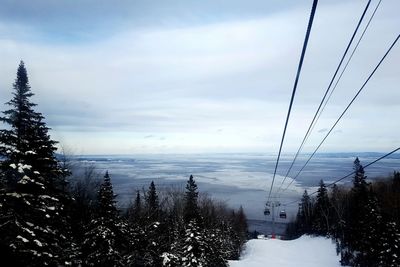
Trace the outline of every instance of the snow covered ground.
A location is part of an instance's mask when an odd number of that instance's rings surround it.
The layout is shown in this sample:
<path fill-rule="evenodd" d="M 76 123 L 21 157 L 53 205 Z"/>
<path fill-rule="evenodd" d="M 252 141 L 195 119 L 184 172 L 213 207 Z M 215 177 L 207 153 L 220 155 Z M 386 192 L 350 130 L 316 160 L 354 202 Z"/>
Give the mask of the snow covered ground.
<path fill-rule="evenodd" d="M 290 241 L 286 241 L 273 239 L 263 240 L 254 239 L 247 242 L 245 250 L 240 261 L 229 261 L 230 267 L 263 267 L 267 266 L 278 267 L 299 267 L 303 266 L 308 267 L 336 267 L 340 266 L 339 259 L 335 252 L 335 246 L 330 239 L 319 237 L 302 236 L 298 239 Z"/>

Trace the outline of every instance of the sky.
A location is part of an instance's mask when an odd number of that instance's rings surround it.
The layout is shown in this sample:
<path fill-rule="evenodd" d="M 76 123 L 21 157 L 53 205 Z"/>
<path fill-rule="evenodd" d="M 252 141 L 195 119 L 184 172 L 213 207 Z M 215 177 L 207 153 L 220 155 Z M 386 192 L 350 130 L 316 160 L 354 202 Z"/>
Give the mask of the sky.
<path fill-rule="evenodd" d="M 258 152 L 265 153 L 277 153 L 283 129 L 311 7 L 313 1 L 248 0 L 161 1 L 49 0 L 24 1 L 20 0 L 0 0 L 0 110 L 6 110 L 5 104 L 12 96 L 12 85 L 20 59 L 25 62 L 38 111 L 43 113 L 51 130 L 52 138 L 58 140 L 64 149 L 75 154 L 200 153 Z M 321 0 L 318 5 L 302 71 L 287 131 L 283 153 L 296 152 L 367 2 L 366 0 Z M 398 43 L 321 148 L 321 152 L 373 151 L 388 152 L 399 146 L 400 108 L 400 48 Z M 304 152 L 313 151 L 369 75 L 400 31 L 399 0 L 383 0 L 359 47 L 320 118 L 305 147 Z M 361 30 L 379 1 L 373 0 Z"/>

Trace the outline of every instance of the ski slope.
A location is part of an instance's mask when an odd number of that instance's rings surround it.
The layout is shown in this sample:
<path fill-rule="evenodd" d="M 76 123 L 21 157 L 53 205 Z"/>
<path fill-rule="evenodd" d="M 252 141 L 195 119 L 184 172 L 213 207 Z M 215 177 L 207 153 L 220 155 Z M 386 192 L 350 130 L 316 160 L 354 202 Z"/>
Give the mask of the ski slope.
<path fill-rule="evenodd" d="M 299 267 L 303 266 L 308 267 L 336 267 L 340 266 L 340 257 L 336 255 L 335 244 L 329 239 L 318 237 L 303 236 L 298 239 L 290 241 L 286 241 L 274 239 L 263 240 L 259 239 L 254 239 L 247 242 L 246 247 L 239 261 L 229 261 L 229 267 L 263 267 L 268 266 L 275 267 Z"/>

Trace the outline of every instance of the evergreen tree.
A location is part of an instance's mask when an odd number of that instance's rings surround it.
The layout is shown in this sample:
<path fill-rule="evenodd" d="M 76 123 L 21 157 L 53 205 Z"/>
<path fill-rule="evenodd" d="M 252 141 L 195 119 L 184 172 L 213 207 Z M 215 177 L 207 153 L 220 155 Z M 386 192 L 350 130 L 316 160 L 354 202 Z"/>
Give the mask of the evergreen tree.
<path fill-rule="evenodd" d="M 344 258 L 344 251 L 342 242 L 343 242 L 344 229 L 346 225 L 345 222 L 345 213 L 348 208 L 348 204 L 347 202 L 348 198 L 347 196 L 347 192 L 341 189 L 334 183 L 329 201 L 330 202 L 330 206 L 332 210 L 332 215 L 330 221 L 331 226 L 330 229 L 330 235 L 336 243 L 336 250 L 338 254 L 341 254 L 341 258 Z"/>
<path fill-rule="evenodd" d="M 331 209 L 327 189 L 322 179 L 319 184 L 319 188 L 317 191 L 316 201 L 314 207 L 314 213 L 313 226 L 312 224 L 314 234 L 325 236 L 330 232 L 330 223 Z"/>
<path fill-rule="evenodd" d="M 399 228 L 395 222 L 386 222 L 383 228 L 383 233 L 379 239 L 380 251 L 379 249 L 378 264 L 380 266 L 395 267 L 400 266 L 400 232 Z"/>
<path fill-rule="evenodd" d="M 69 265 L 76 255 L 76 251 L 68 233 L 68 225 L 65 217 L 60 215 L 64 212 L 64 204 L 54 195 L 49 195 L 49 191 L 43 177 L 37 174 L 29 167 L 19 164 L 17 168 L 21 177 L 14 187 L 14 191 L 1 194 L 1 200 L 0 211 L 1 217 L 0 234 L 1 238 L 0 243 L 1 251 L 4 253 L 6 262 L 15 266 L 52 266 Z"/>
<path fill-rule="evenodd" d="M 197 186 L 194 179 L 192 175 L 190 175 L 190 177 L 188 181 L 187 182 L 185 196 L 184 217 L 185 222 L 189 222 L 193 220 L 200 220 L 199 209 L 197 202 L 198 194 L 197 190 Z"/>
<path fill-rule="evenodd" d="M 208 266 L 207 263 L 206 253 L 208 244 L 206 242 L 204 233 L 194 220 L 189 222 L 186 228 L 184 237 L 184 241 L 181 254 L 182 267 L 204 267 Z"/>
<path fill-rule="evenodd" d="M 49 129 L 44 122 L 44 118 L 42 114 L 33 110 L 36 104 L 32 103 L 30 99 L 33 95 L 30 88 L 27 72 L 24 63 L 21 61 L 17 71 L 17 77 L 13 85 L 14 92 L 11 100 L 7 103 L 11 108 L 3 112 L 4 116 L 0 118 L 9 128 L 0 130 L 0 158 L 3 158 L 0 163 L 0 170 L 3 175 L 2 180 L 8 187 L 14 186 L 18 180 L 14 170 L 10 168 L 10 164 L 22 164 L 31 166 L 37 172 L 47 181 L 50 190 L 56 189 L 61 190 L 65 189 L 65 177 L 70 173 L 66 170 L 61 169 L 55 156 L 56 146 L 57 142 L 52 141 L 48 133 Z"/>
<path fill-rule="evenodd" d="M 128 218 L 131 223 L 137 226 L 140 223 L 142 215 L 142 203 L 140 193 L 138 189 L 134 202 L 131 205 L 128 210 Z"/>
<path fill-rule="evenodd" d="M 140 237 L 143 241 L 141 245 L 144 250 L 142 254 L 142 258 L 143 266 L 161 266 L 161 255 L 166 249 L 166 240 L 165 240 L 168 236 L 164 222 L 161 222 L 162 216 L 159 200 L 154 181 L 152 181 L 146 194 L 146 220 L 142 223 L 142 227 L 144 232 L 144 236 Z"/>
<path fill-rule="evenodd" d="M 233 213 L 232 220 L 232 226 L 235 233 L 235 239 L 237 239 L 236 249 L 237 251 L 237 255 L 240 255 L 241 249 L 247 240 L 247 230 L 248 232 L 247 218 L 245 214 L 242 206 L 241 205 L 237 213 Z"/>
<path fill-rule="evenodd" d="M 390 211 L 394 222 L 398 225 L 400 225 L 400 172 L 396 171 L 395 171 L 393 175 L 392 183 L 391 186 L 392 190 L 391 191 L 392 199 L 391 204 L 392 202 L 392 208 Z"/>
<path fill-rule="evenodd" d="M 116 202 L 109 174 L 106 172 L 98 194 L 98 207 L 97 212 L 88 227 L 82 246 L 82 253 L 85 266 L 124 266 L 125 264 L 123 254 L 126 250 L 127 240 L 127 226 L 118 215 L 118 211 L 115 205 Z"/>
<path fill-rule="evenodd" d="M 310 197 L 308 194 L 307 190 L 305 190 L 302 197 L 300 207 L 299 225 L 302 232 L 304 233 L 311 234 L 312 230 L 313 212 L 313 205 Z"/>
<path fill-rule="evenodd" d="M 169 267 L 173 267 L 182 266 L 182 254 L 184 241 L 185 228 L 183 220 L 177 219 L 176 219 L 171 227 L 172 239 L 169 246 L 166 250 L 161 256 L 162 260 L 162 266 Z"/>
<path fill-rule="evenodd" d="M 148 191 L 146 195 L 146 206 L 147 212 L 146 210 L 148 220 L 153 222 L 158 220 L 159 216 L 159 212 L 160 210 L 158 197 L 154 182 L 155 181 L 152 181 L 149 187 Z"/>
<path fill-rule="evenodd" d="M 13 98 L 7 103 L 11 108 L 3 112 L 4 116 L 0 120 L 9 127 L 0 131 L 0 174 L 2 183 L 0 194 L 0 230 L 2 238 L 1 244 L 10 255 L 12 261 L 27 262 L 34 266 L 51 264 L 62 265 L 69 261 L 69 256 L 75 255 L 74 244 L 70 238 L 70 232 L 66 210 L 70 200 L 63 190 L 65 185 L 65 177 L 68 173 L 60 168 L 55 156 L 56 142 L 51 140 L 46 125 L 43 121 L 44 117 L 33 109 L 36 105 L 31 102 L 30 98 L 33 94 L 30 89 L 27 72 L 22 60 L 17 70 L 17 77 L 13 85 Z"/>
<path fill-rule="evenodd" d="M 367 184 L 364 170 L 358 158 L 354 162 L 354 167 L 355 175 L 353 181 L 353 188 L 351 189 L 349 210 L 346 216 L 346 222 L 347 226 L 345 229 L 344 243 L 349 247 L 350 251 L 354 252 L 359 251 L 360 247 L 362 247 L 362 242 L 363 232 L 365 229 L 366 220 L 366 216 L 369 212 L 368 207 L 368 197 L 368 184 Z"/>
<path fill-rule="evenodd" d="M 366 206 L 363 214 L 361 214 L 359 225 L 359 232 L 360 238 L 355 244 L 357 245 L 354 248 L 356 252 L 356 256 L 354 261 L 356 266 L 379 266 L 378 262 L 378 258 L 381 250 L 379 240 L 380 240 L 380 236 L 384 229 L 381 229 L 383 221 L 379 205 L 378 204 L 377 199 L 371 189 L 368 195 Z"/>

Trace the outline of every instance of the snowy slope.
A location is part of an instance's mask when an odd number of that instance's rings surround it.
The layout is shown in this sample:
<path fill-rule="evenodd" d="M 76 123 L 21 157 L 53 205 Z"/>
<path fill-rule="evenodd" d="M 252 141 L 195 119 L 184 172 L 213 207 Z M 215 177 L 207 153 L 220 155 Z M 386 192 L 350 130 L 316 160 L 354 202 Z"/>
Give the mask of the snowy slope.
<path fill-rule="evenodd" d="M 311 267 L 336 267 L 340 266 L 339 259 L 335 252 L 335 246 L 330 239 L 315 237 L 303 236 L 298 239 L 290 241 L 286 241 L 273 239 L 265 240 L 251 240 L 247 242 L 245 251 L 242 255 L 241 260 L 237 261 L 230 261 L 230 267 L 264 267 L 268 266 L 285 267 L 298 267 L 302 266 Z"/>

